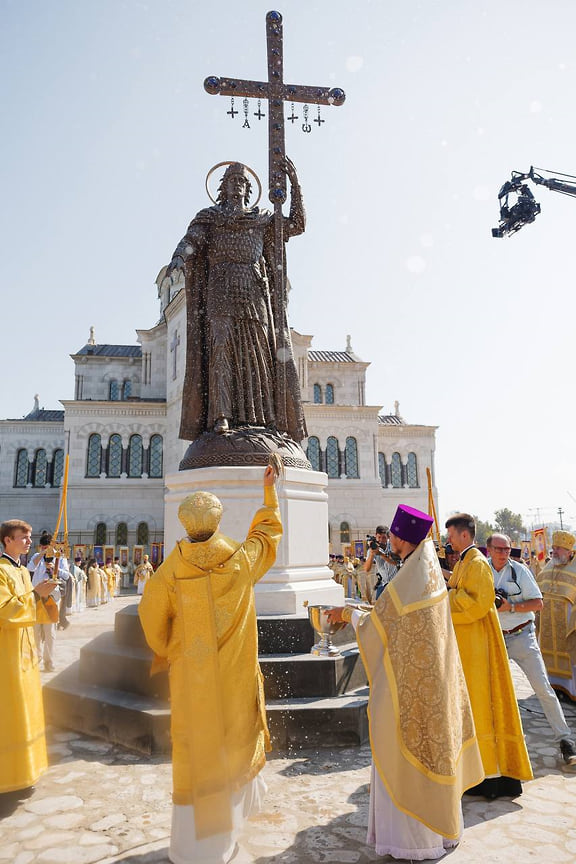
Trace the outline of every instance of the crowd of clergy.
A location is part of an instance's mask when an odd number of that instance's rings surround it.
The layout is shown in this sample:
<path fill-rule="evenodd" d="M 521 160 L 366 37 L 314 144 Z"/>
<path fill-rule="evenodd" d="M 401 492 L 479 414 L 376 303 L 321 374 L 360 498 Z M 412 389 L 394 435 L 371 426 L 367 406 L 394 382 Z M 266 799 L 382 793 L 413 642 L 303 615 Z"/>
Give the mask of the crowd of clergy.
<path fill-rule="evenodd" d="M 536 578 L 522 562 L 510 560 L 511 542 L 505 534 L 494 534 L 483 551 L 475 545 L 475 519 L 463 512 L 446 521 L 447 550 L 438 550 L 430 537 L 432 516 L 402 504 L 389 527 L 378 526 L 367 561 L 333 561 L 332 569 L 348 595 L 365 601 L 331 608 L 329 618 L 352 626 L 370 685 L 369 720 L 372 757 L 367 843 L 379 854 L 412 861 L 439 858 L 459 842 L 463 832 L 462 795 L 517 798 L 533 776 L 508 661 L 510 656 L 522 667 L 539 698 L 566 766 L 576 765 L 575 743 L 555 691 L 560 690 L 576 701 L 576 537 L 563 531 L 553 534 L 552 557 Z M 262 676 L 258 662 L 257 625 L 253 586 L 273 565 L 282 530 L 274 467 L 263 472 L 263 500 L 242 543 L 219 532 L 223 504 L 209 492 L 198 492 L 182 501 L 178 514 L 186 534 L 155 573 L 146 556 L 135 573 L 141 624 L 154 657 L 151 671 L 170 670 L 173 783 L 172 827 L 169 856 L 173 864 L 223 864 L 234 857 L 243 822 L 260 807 L 267 788 L 261 774 L 270 745 Z M 0 762 L 0 802 L 25 798 L 47 767 L 39 665 L 41 645 L 46 644 L 43 616 L 54 626 L 55 584 L 67 581 L 41 549 L 27 567 L 20 562 L 31 546 L 31 527 L 18 519 L 0 525 L 0 666 L 5 698 L 0 723 L 3 756 Z M 112 560 L 101 568 L 94 559 L 68 569 L 73 608 L 109 602 L 119 590 L 121 574 Z M 49 649 L 43 656 L 45 670 L 54 661 Z"/>

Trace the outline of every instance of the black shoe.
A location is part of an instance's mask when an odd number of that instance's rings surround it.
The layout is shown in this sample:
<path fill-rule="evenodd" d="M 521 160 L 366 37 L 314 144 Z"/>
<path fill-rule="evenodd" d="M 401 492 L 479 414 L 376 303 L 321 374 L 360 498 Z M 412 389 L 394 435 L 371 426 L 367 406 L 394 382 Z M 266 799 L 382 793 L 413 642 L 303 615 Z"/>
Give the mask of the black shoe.
<path fill-rule="evenodd" d="M 573 765 L 576 764 L 576 750 L 574 746 L 570 741 L 566 740 L 562 740 L 560 743 L 560 749 L 562 757 L 565 763 L 569 765 Z"/>

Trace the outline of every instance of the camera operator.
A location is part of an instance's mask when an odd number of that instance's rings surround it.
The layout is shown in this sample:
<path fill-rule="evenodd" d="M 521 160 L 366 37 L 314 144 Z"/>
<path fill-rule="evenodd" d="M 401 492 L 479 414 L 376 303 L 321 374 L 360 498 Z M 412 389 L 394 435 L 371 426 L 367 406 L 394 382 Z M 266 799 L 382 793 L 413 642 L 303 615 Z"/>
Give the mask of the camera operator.
<path fill-rule="evenodd" d="M 386 586 L 397 573 L 398 567 L 391 552 L 389 538 L 389 527 L 380 525 L 376 527 L 375 536 L 367 535 L 368 545 L 367 557 L 363 566 L 366 573 L 370 573 L 374 564 L 375 566 L 377 575 L 377 579 L 374 587 L 376 600 L 378 598 Z"/>
<path fill-rule="evenodd" d="M 507 535 L 498 533 L 489 537 L 487 543 L 489 562 L 493 572 L 496 596 L 495 602 L 508 655 L 521 668 L 535 692 L 550 725 L 564 761 L 568 764 L 576 764 L 576 750 L 572 733 L 566 721 L 558 699 L 549 682 L 545 666 L 535 633 L 535 613 L 543 608 L 542 594 L 531 572 L 520 562 L 510 560 L 511 542 Z"/>

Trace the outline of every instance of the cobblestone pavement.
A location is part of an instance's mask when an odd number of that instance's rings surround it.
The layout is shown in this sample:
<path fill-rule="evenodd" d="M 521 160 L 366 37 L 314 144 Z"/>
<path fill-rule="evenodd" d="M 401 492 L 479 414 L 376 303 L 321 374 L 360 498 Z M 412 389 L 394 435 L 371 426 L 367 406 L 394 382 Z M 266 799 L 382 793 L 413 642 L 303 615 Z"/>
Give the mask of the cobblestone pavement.
<path fill-rule="evenodd" d="M 104 742 L 62 729 L 48 729 L 50 769 L 38 782 L 35 792 L 10 815 L 0 820 L 0 860 L 16 864 L 111 864 L 117 862 L 148 864 L 166 862 L 170 823 L 171 764 L 164 758 L 145 758 Z M 308 751 L 272 755 L 263 773 L 269 788 L 265 811 L 246 824 L 234 864 L 302 864 L 306 862 L 330 862 L 334 864 L 365 864 L 382 859 L 365 845 L 369 788 L 370 749 L 366 746 L 357 749 Z M 464 799 L 465 834 L 459 846 L 442 860 L 450 864 L 508 864 L 512 862 L 574 862 L 576 858 L 576 771 L 561 764 L 540 706 L 523 676 L 515 666 L 513 671 L 535 779 L 524 786 L 524 795 L 516 801 L 504 799 L 494 802 Z M 58 635 L 57 672 L 76 659 L 81 645 L 112 625 L 114 612 L 136 598 L 124 597 L 101 609 L 89 610 L 72 618 L 72 627 Z M 576 730 L 576 706 L 566 705 L 569 724 Z"/>

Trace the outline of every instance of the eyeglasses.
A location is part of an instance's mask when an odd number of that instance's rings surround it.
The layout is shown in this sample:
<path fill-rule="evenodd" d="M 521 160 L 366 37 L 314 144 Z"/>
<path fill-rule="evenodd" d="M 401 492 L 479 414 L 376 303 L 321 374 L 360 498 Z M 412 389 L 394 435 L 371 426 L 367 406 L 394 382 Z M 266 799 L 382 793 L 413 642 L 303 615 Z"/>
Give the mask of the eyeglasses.
<path fill-rule="evenodd" d="M 490 549 L 491 551 L 504 552 L 508 552 L 512 551 L 510 546 L 499 547 L 501 546 L 491 546 Z"/>

